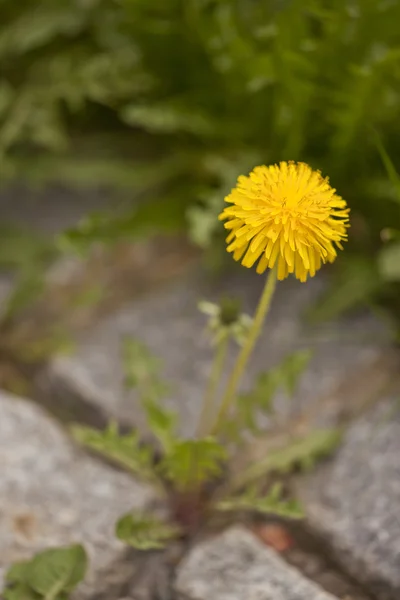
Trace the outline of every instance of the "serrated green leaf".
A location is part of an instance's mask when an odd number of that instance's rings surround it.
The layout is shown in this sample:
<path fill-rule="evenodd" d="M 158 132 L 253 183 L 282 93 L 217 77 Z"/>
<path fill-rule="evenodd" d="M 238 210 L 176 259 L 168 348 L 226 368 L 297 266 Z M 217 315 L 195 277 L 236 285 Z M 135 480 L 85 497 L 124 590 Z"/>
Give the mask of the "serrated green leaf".
<path fill-rule="evenodd" d="M 279 449 L 270 451 L 264 459 L 256 463 L 251 465 L 235 479 L 234 487 L 239 487 L 274 472 L 278 473 L 285 474 L 297 467 L 306 470 L 311 468 L 321 459 L 331 454 L 338 446 L 342 438 L 342 433 L 340 429 L 334 430 L 316 430 L 303 437 L 296 439 Z"/>
<path fill-rule="evenodd" d="M 73 426 L 71 430 L 74 437 L 77 441 L 105 457 L 115 462 L 134 474 L 148 480 L 154 481 L 156 478 L 153 468 L 153 456 L 152 449 L 148 446 L 141 444 L 138 432 L 133 431 L 129 434 L 123 435 L 118 433 L 118 427 L 115 422 L 111 422 L 107 429 L 103 431 L 99 431 L 93 428 L 77 425 Z"/>
<path fill-rule="evenodd" d="M 161 444 L 165 453 L 170 452 L 176 436 L 176 427 L 178 418 L 176 413 L 163 408 L 161 405 L 150 398 L 146 398 L 142 403 L 145 411 L 149 428 L 157 439 Z"/>
<path fill-rule="evenodd" d="M 87 555 L 82 545 L 74 545 L 69 547 L 49 549 L 37 554 L 27 566 L 26 579 L 27 584 L 36 592 L 43 596 L 44 600 L 57 600 L 61 593 L 71 593 L 75 588 L 83 579 L 87 570 L 88 562 Z"/>
<path fill-rule="evenodd" d="M 151 515 L 140 513 L 128 513 L 119 519 L 116 525 L 116 535 L 118 539 L 139 550 L 155 550 L 164 548 L 169 541 L 179 536 L 180 531 L 177 526 L 167 523 Z"/>
<path fill-rule="evenodd" d="M 283 517 L 296 518 L 302 518 L 304 514 L 298 502 L 294 499 L 286 500 L 282 498 L 282 486 L 277 482 L 271 489 L 268 495 L 264 496 L 260 496 L 256 487 L 252 487 L 248 489 L 242 494 L 238 496 L 219 501 L 215 506 L 217 510 L 225 512 L 238 511 L 255 511 L 266 514 L 272 514 Z"/>
<path fill-rule="evenodd" d="M 183 440 L 175 442 L 168 455 L 165 456 L 159 465 L 160 471 L 165 478 L 173 484 L 176 489 L 183 491 L 201 486 L 204 483 L 219 477 L 223 471 L 223 467 L 227 457 L 226 449 L 213 438 L 206 438 L 197 440 Z"/>

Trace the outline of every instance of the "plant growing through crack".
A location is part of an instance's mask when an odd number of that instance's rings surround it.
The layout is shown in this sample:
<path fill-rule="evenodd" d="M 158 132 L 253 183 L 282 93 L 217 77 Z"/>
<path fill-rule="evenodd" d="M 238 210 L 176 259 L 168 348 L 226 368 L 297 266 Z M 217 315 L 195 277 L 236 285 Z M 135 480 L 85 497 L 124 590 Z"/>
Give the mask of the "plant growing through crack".
<path fill-rule="evenodd" d="M 147 428 L 156 444 L 157 452 L 153 451 L 154 443 L 141 440 L 138 432 L 120 434 L 115 422 L 104 432 L 80 426 L 74 429 L 75 436 L 80 442 L 120 464 L 137 476 L 155 485 L 166 502 L 168 512 L 164 519 L 152 514 L 131 513 L 122 517 L 116 527 L 117 537 L 139 549 L 161 548 L 172 538 L 190 536 L 221 512 L 255 511 L 295 518 L 301 517 L 301 509 L 285 487 L 285 475 L 295 467 L 309 467 L 320 457 L 330 452 L 340 439 L 337 431 L 316 431 L 272 449 L 260 463 L 243 464 L 242 457 L 249 455 L 249 448 L 254 437 L 267 434 L 265 422 L 270 423 L 274 415 L 273 397 L 282 388 L 291 396 L 310 358 L 310 353 L 303 350 L 290 355 L 272 369 L 260 375 L 250 391 L 240 394 L 238 389 L 270 307 L 277 280 L 285 279 L 291 272 L 303 283 L 326 262 L 334 262 L 336 250 L 347 237 L 348 215 L 346 204 L 324 178 L 304 163 L 283 163 L 269 167 L 256 167 L 248 177 L 239 177 L 237 185 L 226 199 L 229 205 L 220 216 L 229 232 L 227 249 L 246 267 L 252 267 L 258 260 L 257 273 L 270 272 L 253 318 L 241 313 L 236 302 L 224 300 L 220 305 L 202 301 L 198 308 L 208 316 L 208 326 L 215 354 L 195 437 L 188 439 L 180 437 L 178 415 L 164 406 L 163 399 L 168 389 L 161 377 L 159 363 L 139 340 L 124 340 L 124 361 L 127 386 L 137 389 L 146 419 Z M 232 343 L 239 346 L 238 355 L 222 396 L 218 394 L 229 347 Z"/>
<path fill-rule="evenodd" d="M 274 397 L 281 389 L 291 396 L 311 356 L 306 350 L 294 352 L 273 368 L 258 376 L 252 389 L 243 394 L 238 392 L 242 377 L 247 367 L 271 304 L 277 281 L 292 274 L 303 283 L 325 263 L 335 261 L 336 250 L 347 237 L 348 215 L 346 204 L 324 178 L 304 163 L 283 163 L 269 167 L 256 167 L 248 177 L 240 176 L 237 185 L 226 198 L 229 205 L 220 216 L 229 232 L 227 250 L 248 269 L 258 261 L 257 272 L 270 271 L 253 318 L 242 314 L 236 302 L 224 300 L 220 305 L 202 301 L 198 307 L 208 318 L 208 326 L 215 355 L 209 379 L 205 387 L 203 404 L 195 437 L 187 439 L 180 435 L 178 415 L 163 404 L 168 388 L 160 375 L 160 363 L 139 340 L 126 339 L 122 348 L 127 387 L 137 389 L 150 438 L 143 440 L 138 431 L 121 434 L 114 422 L 104 431 L 76 425 L 72 431 L 79 442 L 156 487 L 167 510 L 165 514 L 131 512 L 121 517 L 116 525 L 116 536 L 139 550 L 161 549 L 173 539 L 188 538 L 222 514 L 254 512 L 297 518 L 302 516 L 301 509 L 286 484 L 286 475 L 295 468 L 309 468 L 321 457 L 331 452 L 341 436 L 338 431 L 315 431 L 272 447 L 259 463 L 251 460 L 251 444 L 255 437 L 268 435 L 274 416 Z M 25 584 L 49 600 L 63 600 L 77 580 L 76 572 L 49 590 L 33 586 L 26 567 L 9 572 L 8 600 L 22 600 Z M 236 360 L 221 397 L 219 392 L 229 347 L 233 344 L 239 347 Z"/>

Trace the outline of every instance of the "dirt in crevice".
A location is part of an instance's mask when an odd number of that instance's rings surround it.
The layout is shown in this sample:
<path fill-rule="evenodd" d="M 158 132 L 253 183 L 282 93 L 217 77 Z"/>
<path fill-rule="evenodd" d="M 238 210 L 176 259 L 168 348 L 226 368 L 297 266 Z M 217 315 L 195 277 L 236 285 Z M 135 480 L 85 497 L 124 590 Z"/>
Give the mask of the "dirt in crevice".
<path fill-rule="evenodd" d="M 284 526 L 292 543 L 284 550 L 280 554 L 288 563 L 299 570 L 304 576 L 318 584 L 321 588 L 342 600 L 378 600 L 365 585 L 360 584 L 357 580 L 345 571 L 335 558 L 328 542 L 311 530 L 306 521 L 286 523 Z"/>
<path fill-rule="evenodd" d="M 176 569 L 185 551 L 185 544 L 177 543 L 162 551 L 141 552 L 129 549 L 112 565 L 100 575 L 103 583 L 103 589 L 90 596 L 90 600 L 176 600 L 177 596 L 174 590 L 174 584 Z"/>
<path fill-rule="evenodd" d="M 334 557 L 328 543 L 312 531 L 305 522 L 291 522 L 281 519 L 258 519 L 253 521 L 245 520 L 240 523 L 247 527 L 268 546 L 273 548 L 289 565 L 295 568 L 308 579 L 339 600 L 378 600 L 378 597 L 344 570 Z M 200 542 L 219 534 L 234 523 L 227 523 L 217 530 L 205 529 L 187 543 L 181 542 L 172 545 L 164 551 L 142 553 L 130 549 L 115 564 L 110 566 L 102 576 L 104 583 L 103 590 L 95 594 L 90 600 L 178 600 L 174 585 L 179 564 L 185 555 Z M 277 535 L 283 536 L 290 544 L 277 550 Z M 262 534 L 263 528 L 274 529 L 274 542 L 271 536 L 268 542 Z M 388 590 L 388 598 L 395 598 Z"/>

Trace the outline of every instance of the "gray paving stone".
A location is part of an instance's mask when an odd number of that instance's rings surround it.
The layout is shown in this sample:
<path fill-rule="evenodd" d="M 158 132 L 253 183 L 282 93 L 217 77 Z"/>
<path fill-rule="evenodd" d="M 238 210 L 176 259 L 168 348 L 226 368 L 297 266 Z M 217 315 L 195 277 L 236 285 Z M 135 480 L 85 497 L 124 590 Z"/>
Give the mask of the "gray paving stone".
<path fill-rule="evenodd" d="M 69 357 L 56 357 L 39 379 L 39 388 L 59 410 L 64 406 L 78 416 L 79 412 L 101 423 L 112 416 L 127 424 L 142 424 L 140 411 L 135 393 L 124 391 L 121 363 L 121 342 L 125 336 L 134 336 L 146 342 L 152 351 L 164 361 L 164 377 L 175 386 L 165 403 L 179 411 L 182 418 L 182 429 L 187 436 L 193 433 L 200 409 L 202 394 L 209 372 L 212 356 L 207 335 L 204 330 L 207 319 L 197 311 L 197 301 L 203 298 L 217 300 L 223 295 L 232 294 L 242 299 L 246 311 L 252 312 L 259 297 L 263 278 L 245 269 L 239 269 L 217 281 L 211 281 L 198 272 L 138 302 L 131 303 L 102 322 L 80 340 L 76 354 Z M 310 367 L 304 376 L 294 403 L 277 401 L 283 419 L 289 411 L 298 411 L 332 392 L 341 380 L 352 377 L 361 369 L 368 369 L 382 354 L 386 345 L 386 334 L 382 326 L 368 313 L 332 324 L 329 330 L 303 327 L 303 312 L 324 288 L 324 279 L 318 277 L 305 285 L 293 280 L 288 280 L 279 285 L 267 323 L 244 380 L 244 387 L 249 386 L 257 373 L 274 365 L 285 355 L 301 347 L 314 346 L 316 351 Z"/>
<path fill-rule="evenodd" d="M 322 468 L 299 486 L 300 496 L 305 506 L 310 525 L 328 541 L 338 562 L 380 600 L 398 600 L 400 595 L 400 408 L 400 395 L 388 400 L 367 414 L 349 429 L 345 441 L 330 464 Z"/>
<path fill-rule="evenodd" d="M 214 538 L 200 544 L 192 550 L 179 566 L 175 586 L 179 600 L 325 600 L 334 600 L 334 596 L 324 591 L 315 584 L 308 580 L 269 548 L 265 547 L 253 534 L 240 527 L 235 527 Z"/>
<path fill-rule="evenodd" d="M 91 563 L 90 573 L 74 599 L 83 600 L 103 590 L 108 584 L 102 574 L 110 571 L 110 565 L 118 562 L 124 556 L 125 548 L 115 537 L 113 529 L 117 518 L 132 507 L 143 508 L 153 497 L 153 492 L 147 487 L 137 483 L 125 473 L 117 472 L 85 454 L 74 446 L 57 424 L 39 407 L 25 400 L 0 392 L 0 550 L 0 591 L 3 587 L 4 573 L 11 563 L 28 558 L 36 552 L 48 547 L 83 542 L 88 551 Z"/>

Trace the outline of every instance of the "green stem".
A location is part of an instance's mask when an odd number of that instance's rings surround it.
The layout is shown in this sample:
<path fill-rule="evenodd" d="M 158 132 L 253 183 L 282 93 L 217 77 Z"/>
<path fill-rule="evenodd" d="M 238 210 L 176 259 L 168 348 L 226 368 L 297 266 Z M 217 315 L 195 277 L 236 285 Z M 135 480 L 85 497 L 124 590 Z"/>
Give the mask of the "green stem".
<path fill-rule="evenodd" d="M 261 332 L 264 321 L 270 307 L 271 301 L 275 290 L 277 277 L 276 267 L 270 273 L 267 279 L 257 307 L 253 322 L 246 341 L 239 354 L 228 382 L 224 396 L 222 400 L 218 414 L 212 429 L 212 433 L 216 434 L 220 427 L 223 420 L 227 414 L 235 397 L 236 392 L 249 358 L 257 340 Z"/>
<path fill-rule="evenodd" d="M 229 336 L 225 335 L 219 342 L 217 346 L 211 372 L 202 407 L 201 414 L 199 421 L 198 432 L 198 437 L 200 438 L 207 434 L 208 426 L 214 407 L 214 401 L 216 390 L 222 374 L 227 354 L 227 351 L 229 343 Z"/>

